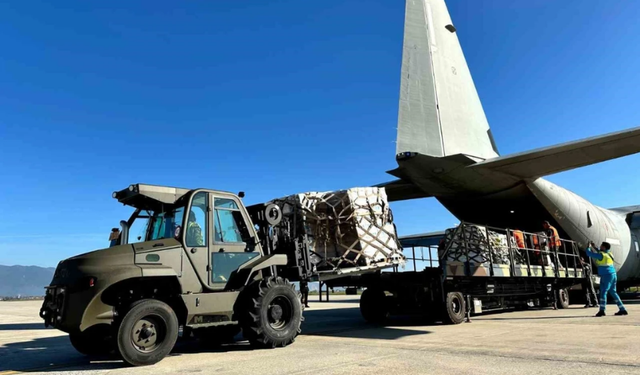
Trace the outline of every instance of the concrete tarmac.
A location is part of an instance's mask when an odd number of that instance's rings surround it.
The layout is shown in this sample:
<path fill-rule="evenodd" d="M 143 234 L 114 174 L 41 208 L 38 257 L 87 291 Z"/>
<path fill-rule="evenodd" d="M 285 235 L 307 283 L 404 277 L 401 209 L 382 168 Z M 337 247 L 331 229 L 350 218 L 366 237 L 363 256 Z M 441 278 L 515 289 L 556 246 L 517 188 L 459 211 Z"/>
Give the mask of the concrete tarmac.
<path fill-rule="evenodd" d="M 92 359 L 82 356 L 71 347 L 66 334 L 52 329 L 45 329 L 38 315 L 40 301 L 16 302 L 0 302 L 0 375 L 16 374 L 21 372 L 56 374 L 166 374 L 187 373 L 210 374 L 386 374 L 564 374 L 640 374 L 640 353 L 638 349 L 640 333 L 640 301 L 627 301 L 630 316 L 594 318 L 595 309 L 584 309 L 578 306 L 565 310 L 533 310 L 490 314 L 474 317 L 472 322 L 455 326 L 429 325 L 413 319 L 395 319 L 386 328 L 367 325 L 360 317 L 357 298 L 332 296 L 331 303 L 312 302 L 305 314 L 303 333 L 293 344 L 285 348 L 266 350 L 254 350 L 238 336 L 238 342 L 219 347 L 205 347 L 194 340 L 180 341 L 171 355 L 155 366 L 137 368 L 125 367 L 121 361 L 110 358 Z M 615 306 L 609 308 L 609 315 L 616 311 Z"/>

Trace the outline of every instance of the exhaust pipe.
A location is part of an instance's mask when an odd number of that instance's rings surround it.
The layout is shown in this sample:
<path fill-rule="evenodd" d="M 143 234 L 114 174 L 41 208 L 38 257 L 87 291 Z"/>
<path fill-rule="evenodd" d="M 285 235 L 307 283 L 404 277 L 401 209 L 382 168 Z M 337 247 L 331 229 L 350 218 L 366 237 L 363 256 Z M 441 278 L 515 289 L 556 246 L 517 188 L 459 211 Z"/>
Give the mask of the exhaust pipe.
<path fill-rule="evenodd" d="M 122 228 L 119 241 L 119 245 L 124 245 L 128 244 L 129 234 L 129 226 L 127 221 L 122 220 L 120 223 L 121 228 Z"/>

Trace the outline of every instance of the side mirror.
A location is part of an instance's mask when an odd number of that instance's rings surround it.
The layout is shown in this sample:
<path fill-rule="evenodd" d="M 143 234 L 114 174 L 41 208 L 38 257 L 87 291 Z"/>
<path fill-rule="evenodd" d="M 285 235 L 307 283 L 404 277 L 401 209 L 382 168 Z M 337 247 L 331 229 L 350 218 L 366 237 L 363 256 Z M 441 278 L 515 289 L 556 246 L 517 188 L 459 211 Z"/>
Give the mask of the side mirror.
<path fill-rule="evenodd" d="M 259 238 L 257 237 L 250 237 L 246 243 L 246 247 L 245 251 L 252 252 L 255 250 L 256 246 L 258 246 L 261 244 Z"/>
<path fill-rule="evenodd" d="M 240 198 L 244 198 L 245 196 L 245 192 L 241 191 L 238 193 L 238 197 Z"/>

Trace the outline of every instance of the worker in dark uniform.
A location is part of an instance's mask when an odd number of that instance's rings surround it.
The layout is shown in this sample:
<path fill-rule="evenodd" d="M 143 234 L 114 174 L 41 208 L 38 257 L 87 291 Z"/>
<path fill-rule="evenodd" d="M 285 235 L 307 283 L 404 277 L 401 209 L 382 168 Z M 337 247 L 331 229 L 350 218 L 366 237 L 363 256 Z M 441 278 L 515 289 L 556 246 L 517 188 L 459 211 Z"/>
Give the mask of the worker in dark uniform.
<path fill-rule="evenodd" d="M 608 242 L 603 242 L 600 247 L 600 251 L 596 251 L 596 246 L 592 241 L 586 251 L 586 253 L 589 257 L 594 258 L 598 269 L 598 274 L 600 277 L 600 294 L 599 301 L 600 307 L 599 312 L 594 316 L 599 317 L 605 316 L 607 293 L 610 293 L 620 310 L 614 314 L 617 315 L 629 315 L 619 296 L 616 291 L 617 275 L 614 265 L 614 258 L 610 252 L 611 246 Z"/>
<path fill-rule="evenodd" d="M 300 282 L 301 296 L 301 303 L 307 308 L 309 308 L 308 301 L 309 289 L 308 282 L 306 281 L 302 281 Z"/>
<path fill-rule="evenodd" d="M 544 259 L 545 254 L 542 253 L 542 250 L 541 241 L 538 234 L 533 232 L 530 236 L 532 248 L 533 249 L 532 264 L 543 266 L 544 264 L 543 257 Z"/>
<path fill-rule="evenodd" d="M 585 278 L 582 284 L 582 290 L 584 291 L 586 303 L 584 308 L 594 307 L 598 307 L 598 298 L 593 284 L 592 273 L 590 262 L 586 262 L 583 258 L 580 258 L 580 261 L 585 274 Z"/>

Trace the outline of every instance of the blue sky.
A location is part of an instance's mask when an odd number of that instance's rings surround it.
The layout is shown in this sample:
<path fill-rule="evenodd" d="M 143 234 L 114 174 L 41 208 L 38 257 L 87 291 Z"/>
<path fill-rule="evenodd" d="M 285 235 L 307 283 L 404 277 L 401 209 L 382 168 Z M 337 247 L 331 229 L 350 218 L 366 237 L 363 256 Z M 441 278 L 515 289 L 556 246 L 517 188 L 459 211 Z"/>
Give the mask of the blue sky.
<path fill-rule="evenodd" d="M 0 4 L 0 212 L 0 264 L 27 264 L 53 266 L 64 257 L 106 246 L 109 229 L 131 213 L 112 199 L 110 193 L 134 182 L 247 191 L 247 204 L 302 191 L 327 190 L 372 184 L 392 179 L 383 172 L 395 167 L 394 159 L 404 5 L 402 1 L 345 1 L 240 1 L 147 2 L 117 1 L 101 4 L 83 1 L 63 2 L 10 1 Z M 564 1 L 451 1 L 449 8 L 484 107 L 502 155 L 640 125 L 640 42 L 640 2 Z M 613 207 L 640 203 L 640 156 L 636 155 L 548 177 L 600 206 Z M 400 234 L 430 231 L 452 226 L 456 221 L 434 198 L 393 204 Z"/>

